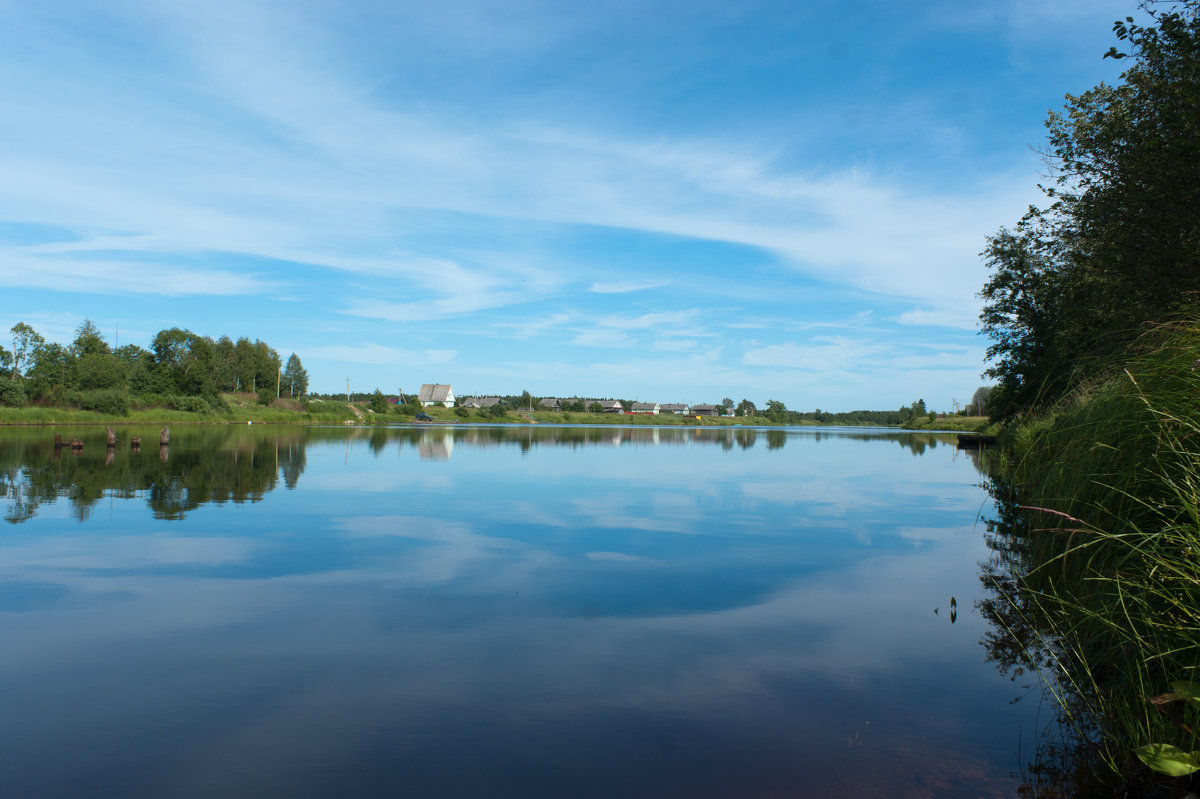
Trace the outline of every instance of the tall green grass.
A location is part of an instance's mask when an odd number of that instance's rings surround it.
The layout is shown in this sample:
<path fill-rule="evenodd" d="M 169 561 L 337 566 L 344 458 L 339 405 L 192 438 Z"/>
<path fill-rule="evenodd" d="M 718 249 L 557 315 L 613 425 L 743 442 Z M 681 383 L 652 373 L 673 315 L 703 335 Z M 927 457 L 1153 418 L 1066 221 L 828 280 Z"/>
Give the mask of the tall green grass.
<path fill-rule="evenodd" d="M 1200 749 L 1200 702 L 1165 701 L 1181 683 L 1200 680 L 1200 368 L 1200 324 L 1180 322 L 1150 330 L 1136 343 L 1125 363 L 1015 430 L 1013 446 L 1017 461 L 1009 474 L 1022 498 L 1025 525 L 1021 545 L 1025 566 L 1014 599 L 1039 637 L 1040 665 L 1063 694 L 1058 697 L 1063 709 L 1100 728 L 1099 757 L 1125 785 L 1146 779 L 1145 746 L 1164 743 L 1187 753 Z M 1176 778 L 1176 786 L 1195 787 L 1194 777 Z"/>

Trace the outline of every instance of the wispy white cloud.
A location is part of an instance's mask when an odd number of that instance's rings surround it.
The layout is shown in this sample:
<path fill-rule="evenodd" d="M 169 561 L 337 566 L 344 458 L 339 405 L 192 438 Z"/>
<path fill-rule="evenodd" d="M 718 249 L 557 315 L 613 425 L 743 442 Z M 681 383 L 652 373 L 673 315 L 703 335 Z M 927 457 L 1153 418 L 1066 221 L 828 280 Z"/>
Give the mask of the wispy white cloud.
<path fill-rule="evenodd" d="M 428 349 L 421 352 L 422 359 L 425 363 L 432 364 L 443 364 L 452 362 L 458 356 L 458 351 L 453 349 Z"/>
<path fill-rule="evenodd" d="M 313 358 L 342 362 L 368 364 L 387 364 L 407 361 L 414 358 L 414 354 L 396 347 L 391 347 L 372 342 L 364 342 L 356 345 L 339 345 L 308 348 L 306 354 Z"/>
<path fill-rule="evenodd" d="M 142 233 L 154 230 L 162 246 L 192 248 L 202 241 L 212 249 L 288 258 L 313 249 L 313 232 L 336 226 L 359 229 L 381 206 L 446 209 L 493 218 L 605 226 L 740 243 L 777 252 L 800 271 L 899 296 L 919 296 L 936 309 L 961 303 L 962 289 L 980 284 L 974 256 L 982 235 L 1022 206 L 1009 188 L 993 185 L 968 197 L 919 194 L 858 170 L 828 175 L 778 170 L 773 163 L 774 153 L 746 145 L 679 138 L 638 140 L 502 120 L 489 131 L 461 125 L 459 120 L 400 113 L 380 105 L 320 57 L 327 37 L 298 20 L 288 25 L 289 43 L 275 29 L 275 18 L 261 9 L 236 15 L 191 10 L 167 26 L 226 101 L 235 102 L 242 112 L 280 125 L 302 148 L 271 150 L 264 163 L 234 176 L 185 159 L 165 165 L 198 201 L 185 206 L 165 199 L 176 194 L 157 160 L 130 163 L 116 198 L 112 181 L 68 159 L 48 182 L 44 163 L 19 184 L 45 187 L 34 202 L 48 218 L 95 222 L 94 209 L 103 205 L 105 227 Z M 449 301 L 436 314 L 445 315 L 521 301 L 521 293 L 510 289 L 486 303 Z M 593 292 L 645 290 L 652 282 L 595 280 Z M 363 268 L 350 253 L 333 252 L 323 259 L 298 258 L 339 268 Z M 379 318 L 414 320 L 431 318 L 414 306 L 401 306 Z M 414 271 L 392 263 L 390 271 L 420 282 Z M 213 207 L 246 208 L 247 214 L 214 213 Z M 279 205 L 245 201 L 247 195 Z M 228 154 L 246 143 L 227 144 Z"/>
<path fill-rule="evenodd" d="M 899 324 L 910 326 L 924 326 L 953 327 L 968 330 L 978 329 L 979 323 L 978 315 L 970 312 L 955 312 L 951 311 L 943 312 L 917 308 L 902 313 L 895 319 Z"/>
<path fill-rule="evenodd" d="M 603 294 L 613 294 L 630 293 L 648 290 L 662 286 L 665 283 L 659 282 L 598 282 L 593 283 L 588 290 L 594 293 Z"/>
<path fill-rule="evenodd" d="M 0 115 L 21 121 L 0 131 L 0 221 L 55 227 L 63 241 L 2 245 L 0 287 L 32 291 L 193 297 L 260 297 L 329 336 L 302 353 L 320 368 L 404 354 L 358 347 L 367 330 L 406 334 L 480 378 L 501 359 L 487 339 L 497 336 L 531 341 L 533 374 L 580 357 L 579 369 L 563 372 L 590 384 L 599 374 L 621 386 L 652 381 L 665 387 L 716 381 L 812 396 L 813 382 L 850 392 L 873 358 L 881 375 L 901 356 L 885 337 L 937 327 L 947 341 L 974 328 L 984 270 L 977 256 L 984 237 L 1036 199 L 1036 159 L 1024 139 L 999 146 L 980 120 L 1031 113 L 1035 131 L 1046 104 L 1016 106 L 1014 87 L 1030 83 L 999 46 L 988 89 L 956 105 L 935 78 L 906 76 L 890 95 L 854 92 L 855 68 L 837 68 L 834 87 L 788 82 L 787 59 L 773 52 L 780 79 L 747 95 L 745 113 L 706 114 L 721 102 L 671 105 L 682 69 L 710 56 L 696 51 L 588 50 L 569 64 L 556 60 L 604 31 L 620 44 L 638 23 L 662 23 L 663 7 L 605 6 L 574 14 L 537 1 L 497 12 L 486 3 L 404 9 L 355 4 L 343 19 L 317 4 L 284 11 L 272 3 L 146 5 L 137 0 L 115 0 L 102 9 L 14 6 L 0 49 Z M 1021 3 L 983 3 L 983 16 L 940 2 L 927 21 L 970 37 L 999 26 L 1027 51 L 1062 21 L 1111 15 L 1080 0 L 1039 9 Z M 663 93 L 645 106 L 604 86 L 615 75 Z M 721 81 L 695 80 L 699 92 L 748 78 L 721 59 Z M 753 330 L 759 344 L 705 348 L 736 330 Z M 962 55 L 951 45 L 928 56 L 942 67 Z M 122 49 L 92 35 L 91 30 L 121 30 Z M 808 341 L 806 332 L 845 333 L 846 340 Z M 934 155 L 918 162 L 910 150 L 917 139 Z M 980 366 L 962 365 L 958 380 L 973 382 Z M 962 364 L 975 355 L 941 349 Z M 908 393 L 917 372 L 897 377 Z M 928 361 L 930 373 L 955 367 Z"/>
<path fill-rule="evenodd" d="M 636 341 L 623 330 L 611 328 L 607 329 L 595 329 L 578 332 L 569 343 L 575 346 L 612 348 L 632 346 Z"/>
<path fill-rule="evenodd" d="M 688 339 L 659 339 L 654 342 L 654 349 L 659 351 L 678 352 L 686 352 L 696 349 L 699 345 L 699 341 Z"/>
<path fill-rule="evenodd" d="M 852 370 L 866 363 L 877 363 L 894 352 L 892 346 L 869 339 L 853 339 L 845 337 L 817 338 L 812 343 L 802 344 L 791 342 L 767 345 L 749 349 L 743 354 L 742 363 L 749 366 L 761 366 L 828 371 L 833 370 Z"/>
<path fill-rule="evenodd" d="M 79 258 L 55 257 L 15 248 L 0 248 L 0 286 L 51 289 L 57 291 L 87 294 L 150 294 L 172 296 L 199 295 L 223 296 L 264 294 L 276 289 L 278 281 L 255 275 L 177 265 L 170 263 L 114 258 Z"/>

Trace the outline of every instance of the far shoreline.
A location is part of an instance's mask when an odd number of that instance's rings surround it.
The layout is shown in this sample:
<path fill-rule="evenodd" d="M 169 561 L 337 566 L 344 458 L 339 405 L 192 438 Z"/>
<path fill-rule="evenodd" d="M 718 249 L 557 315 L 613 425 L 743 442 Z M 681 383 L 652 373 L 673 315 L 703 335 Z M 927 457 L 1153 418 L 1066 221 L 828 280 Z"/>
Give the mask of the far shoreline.
<path fill-rule="evenodd" d="M 643 426 L 709 428 L 715 427 L 810 428 L 836 427 L 956 433 L 960 432 L 983 433 L 990 425 L 985 417 L 949 416 L 900 425 L 805 420 L 778 422 L 759 415 L 747 417 L 725 416 L 693 416 L 653 414 L 600 414 L 552 411 L 506 411 L 504 417 L 492 417 L 474 413 L 462 418 L 452 408 L 429 408 L 424 410 L 435 418 L 431 421 L 416 421 L 412 416 L 393 412 L 378 414 L 363 406 L 327 402 L 318 410 L 307 411 L 243 405 L 226 414 L 204 413 L 157 408 L 132 410 L 126 416 L 73 409 L 34 407 L 14 408 L 0 407 L 0 428 L 115 426 L 224 426 L 247 425 L 383 427 L 390 426 L 522 426 L 547 425 L 611 427 L 639 427 Z"/>

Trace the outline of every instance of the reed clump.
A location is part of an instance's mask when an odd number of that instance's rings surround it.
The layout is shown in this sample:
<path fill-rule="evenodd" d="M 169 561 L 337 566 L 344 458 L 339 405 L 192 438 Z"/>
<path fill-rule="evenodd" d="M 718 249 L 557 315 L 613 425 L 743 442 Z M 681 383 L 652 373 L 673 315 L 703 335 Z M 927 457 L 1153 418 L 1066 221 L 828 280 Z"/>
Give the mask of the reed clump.
<path fill-rule="evenodd" d="M 1190 686 L 1200 682 L 1200 322 L 1178 322 L 1153 328 L 1136 341 L 1124 363 L 1011 432 L 1015 462 L 1006 475 L 1020 495 L 1022 572 L 1014 584 L 1042 646 L 1037 661 L 1061 692 L 1059 705 L 1101 734 L 1094 741 L 1099 757 L 1126 786 L 1153 778 L 1182 793 L 1196 789 L 1200 764 L 1200 694 Z M 1194 752 L 1196 769 L 1187 765 Z"/>

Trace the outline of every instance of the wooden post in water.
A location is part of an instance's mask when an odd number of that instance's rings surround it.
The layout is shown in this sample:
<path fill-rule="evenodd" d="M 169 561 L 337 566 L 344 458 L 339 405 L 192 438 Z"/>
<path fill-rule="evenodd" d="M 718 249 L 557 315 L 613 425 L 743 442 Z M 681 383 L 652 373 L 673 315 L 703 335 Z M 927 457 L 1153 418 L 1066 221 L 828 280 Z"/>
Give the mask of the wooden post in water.
<path fill-rule="evenodd" d="M 131 450 L 136 451 L 140 451 L 140 437 L 135 436 L 131 438 L 130 442 L 131 444 Z"/>
<path fill-rule="evenodd" d="M 106 446 L 111 449 L 115 447 L 116 443 L 116 436 L 115 431 L 110 427 L 106 427 Z"/>
<path fill-rule="evenodd" d="M 169 427 L 163 427 L 160 432 L 160 445 L 165 446 L 170 443 L 169 432 Z"/>

